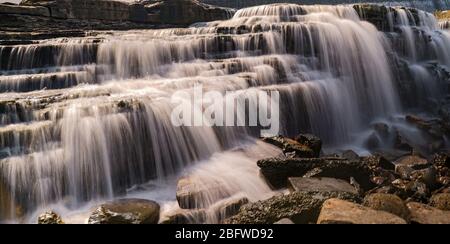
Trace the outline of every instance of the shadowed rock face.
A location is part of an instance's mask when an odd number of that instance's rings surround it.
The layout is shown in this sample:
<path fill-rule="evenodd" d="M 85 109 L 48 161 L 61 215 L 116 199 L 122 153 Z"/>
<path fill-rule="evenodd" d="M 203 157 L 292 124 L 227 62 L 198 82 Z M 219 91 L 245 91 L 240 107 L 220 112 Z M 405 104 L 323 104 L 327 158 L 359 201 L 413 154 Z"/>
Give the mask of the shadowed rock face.
<path fill-rule="evenodd" d="M 52 19 L 74 20 L 93 20 L 123 22 L 129 22 L 145 24 L 166 24 L 187 26 L 197 22 L 201 22 L 226 19 L 232 16 L 233 11 L 229 9 L 217 7 L 201 3 L 195 0 L 177 0 L 155 1 L 132 2 L 101 0 L 62 0 L 54 1 L 32 0 L 25 0 L 19 5 L 12 5 L 0 4 L 0 14 L 8 14 L 32 16 L 49 17 Z M 109 28 L 115 29 L 113 26 Z"/>

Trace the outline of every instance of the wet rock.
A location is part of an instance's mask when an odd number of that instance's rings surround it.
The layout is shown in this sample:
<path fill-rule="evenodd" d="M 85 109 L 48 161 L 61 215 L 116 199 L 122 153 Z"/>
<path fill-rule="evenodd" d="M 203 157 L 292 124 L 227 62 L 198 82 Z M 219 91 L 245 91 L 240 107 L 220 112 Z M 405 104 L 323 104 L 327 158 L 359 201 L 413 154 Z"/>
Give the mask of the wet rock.
<path fill-rule="evenodd" d="M 321 210 L 320 215 L 317 222 L 319 224 L 406 224 L 405 220 L 397 216 L 387 212 L 374 210 L 354 203 L 338 199 L 330 199 L 325 201 Z"/>
<path fill-rule="evenodd" d="M 450 224 L 450 211 L 445 211 L 434 208 L 427 205 L 415 202 L 411 202 L 407 204 L 407 205 L 411 213 L 411 223 L 418 224 Z"/>
<path fill-rule="evenodd" d="M 372 169 L 381 168 L 387 170 L 394 170 L 396 166 L 382 156 L 372 155 L 373 156 L 368 156 L 363 158 L 362 161 L 365 164 L 370 168 Z"/>
<path fill-rule="evenodd" d="M 396 167 L 409 167 L 414 170 L 419 170 L 428 168 L 431 164 L 428 163 L 428 160 L 425 159 L 418 156 L 411 155 L 413 156 L 406 156 L 399 159 L 395 162 Z"/>
<path fill-rule="evenodd" d="M 275 224 L 295 224 L 295 223 L 291 221 L 291 220 L 287 218 L 284 218 L 274 223 Z"/>
<path fill-rule="evenodd" d="M 389 126 L 387 124 L 383 123 L 376 123 L 372 125 L 372 126 L 376 133 L 377 132 L 381 137 L 385 138 L 389 136 Z"/>
<path fill-rule="evenodd" d="M 295 140 L 303 145 L 305 145 L 311 149 L 312 149 L 314 153 L 314 157 L 319 157 L 322 147 L 322 143 L 321 139 L 316 136 L 309 134 L 299 134 L 295 139 Z"/>
<path fill-rule="evenodd" d="M 430 204 L 431 206 L 441 210 L 448 211 L 450 211 L 450 193 L 439 193 L 441 194 L 436 194 L 432 196 L 430 200 Z"/>
<path fill-rule="evenodd" d="M 404 151 L 413 152 L 414 148 L 411 142 L 404 136 L 403 136 L 401 132 L 397 130 L 396 133 L 394 145 L 394 148 L 400 150 Z"/>
<path fill-rule="evenodd" d="M 233 216 L 237 214 L 242 206 L 249 203 L 249 202 L 248 198 L 244 197 L 243 198 L 233 199 L 228 200 L 219 204 L 221 205 L 218 210 L 219 214 L 219 220 L 221 221 Z"/>
<path fill-rule="evenodd" d="M 378 133 L 372 133 L 366 140 L 365 145 L 368 149 L 373 150 L 379 148 L 381 145 L 381 140 L 377 134 Z"/>
<path fill-rule="evenodd" d="M 223 186 L 218 182 L 208 182 L 208 184 L 204 184 L 201 180 L 188 176 L 180 179 L 177 184 L 177 188 L 176 197 L 180 208 L 185 209 L 200 209 L 208 207 L 217 201 L 224 199 L 230 196 Z"/>
<path fill-rule="evenodd" d="M 237 215 L 230 218 L 225 221 L 226 224 L 272 224 L 284 218 L 288 218 L 296 224 L 300 224 L 315 223 L 319 215 L 321 207 L 324 201 L 331 198 L 337 198 L 355 202 L 359 202 L 360 199 L 357 195 L 344 192 L 295 192 L 287 195 L 276 196 L 267 200 L 248 204 L 242 207 Z"/>
<path fill-rule="evenodd" d="M 358 191 L 351 185 L 347 182 L 343 180 L 330 178 L 289 178 L 288 180 L 289 184 L 289 188 L 291 192 L 300 192 L 304 191 L 311 192 L 346 192 L 351 193 L 357 195 Z"/>
<path fill-rule="evenodd" d="M 296 158 L 292 159 L 288 158 L 271 158 L 258 161 L 257 165 L 261 168 L 261 172 L 272 187 L 276 189 L 282 188 L 287 186 L 287 181 L 288 177 L 301 177 L 313 169 L 317 169 L 315 173 L 310 176 L 319 177 L 325 177 L 341 179 L 348 181 L 353 176 L 363 189 L 367 190 L 372 189 L 375 185 L 370 180 L 371 172 L 368 166 L 358 161 L 351 161 L 340 158 Z"/>
<path fill-rule="evenodd" d="M 394 162 L 400 158 L 404 156 L 406 156 L 410 154 L 410 151 L 406 151 L 395 149 L 377 149 L 379 150 L 375 150 L 373 154 L 377 156 L 380 156 L 391 162 Z"/>
<path fill-rule="evenodd" d="M 58 214 L 52 211 L 47 211 L 49 212 L 44 213 L 40 215 L 39 214 L 38 220 L 38 224 L 64 224 L 64 223 L 61 218 Z"/>
<path fill-rule="evenodd" d="M 344 158 L 348 160 L 359 160 L 360 158 L 360 156 L 355 152 L 351 150 L 347 150 L 342 153 L 342 158 Z"/>
<path fill-rule="evenodd" d="M 98 207 L 92 214 L 89 218 L 88 223 L 91 224 L 157 224 L 159 220 L 160 212 L 160 206 L 156 202 L 148 200 L 136 199 L 122 199 L 107 203 L 106 203 Z"/>
<path fill-rule="evenodd" d="M 430 167 L 426 169 L 413 171 L 410 178 L 414 181 L 419 181 L 423 183 L 428 187 L 426 188 L 433 190 L 437 188 L 438 186 L 437 176 L 437 171 L 434 167 Z"/>
<path fill-rule="evenodd" d="M 293 154 L 294 157 L 305 158 L 311 158 L 316 157 L 314 152 L 311 148 L 306 145 L 302 144 L 295 140 L 285 137 L 278 136 L 274 137 L 264 138 L 263 141 L 270 144 L 274 145 L 282 149 L 284 154 L 288 155 L 289 154 Z"/>
<path fill-rule="evenodd" d="M 409 210 L 403 200 L 397 196 L 392 194 L 386 194 L 378 193 L 376 194 L 372 194 L 365 197 L 363 205 L 372 209 L 382 211 L 388 212 L 397 216 L 409 222 L 410 214 Z"/>
<path fill-rule="evenodd" d="M 205 223 L 207 216 L 206 210 L 202 209 L 198 210 L 188 210 L 180 209 L 180 210 L 171 215 L 164 218 L 160 223 L 161 224 L 201 224 Z"/>

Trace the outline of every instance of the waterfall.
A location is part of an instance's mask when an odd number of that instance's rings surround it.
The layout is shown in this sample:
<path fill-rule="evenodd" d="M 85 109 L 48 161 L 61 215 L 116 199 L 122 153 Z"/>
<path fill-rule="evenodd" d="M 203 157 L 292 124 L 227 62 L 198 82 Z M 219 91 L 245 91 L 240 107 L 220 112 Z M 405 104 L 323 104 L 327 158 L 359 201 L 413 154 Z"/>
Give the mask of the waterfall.
<path fill-rule="evenodd" d="M 302 132 L 313 133 L 321 137 L 328 148 L 340 148 L 346 145 L 356 145 L 374 120 L 387 119 L 408 109 L 421 107 L 417 100 L 437 99 L 445 95 L 446 87 L 434 70 L 450 70 L 450 33 L 441 31 L 432 14 L 403 8 L 388 8 L 390 19 L 388 30 L 379 30 L 351 5 L 326 6 L 320 5 L 274 4 L 238 10 L 230 20 L 196 24 L 189 28 L 177 29 L 94 32 L 83 38 L 63 38 L 37 41 L 33 44 L 0 46 L 0 161 L 0 189 L 7 189 L 8 195 L 0 206 L 11 206 L 2 218 L 15 218 L 56 203 L 75 209 L 90 201 L 98 201 L 124 195 L 132 188 L 151 182 L 157 185 L 173 185 L 174 178 L 188 169 L 206 184 L 214 180 L 225 182 L 229 196 L 245 195 L 252 201 L 274 193 L 264 187 L 257 175 L 255 160 L 259 157 L 233 151 L 250 145 L 270 156 L 278 154 L 276 150 L 254 140 L 259 133 L 251 127 L 175 127 L 169 118 L 175 106 L 170 102 L 171 95 L 180 89 L 192 94 L 194 85 L 202 85 L 205 91 L 216 91 L 240 96 L 254 104 L 254 91 L 278 91 L 280 95 L 281 134 L 292 136 Z M 242 176 L 238 178 L 229 171 L 242 170 Z M 218 222 L 212 211 L 207 222 Z M 166 202 L 165 212 L 174 209 Z M 238 118 L 245 120 L 245 114 L 237 114 Z"/>

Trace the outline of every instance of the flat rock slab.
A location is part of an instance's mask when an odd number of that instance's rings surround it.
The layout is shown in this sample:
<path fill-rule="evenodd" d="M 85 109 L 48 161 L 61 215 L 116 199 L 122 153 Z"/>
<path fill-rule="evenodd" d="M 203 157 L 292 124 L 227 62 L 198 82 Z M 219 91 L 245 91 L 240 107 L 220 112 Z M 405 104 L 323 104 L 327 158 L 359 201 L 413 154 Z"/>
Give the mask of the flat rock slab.
<path fill-rule="evenodd" d="M 450 211 L 445 211 L 437 209 L 427 205 L 415 202 L 411 202 L 407 204 L 407 205 L 411 213 L 411 223 L 422 224 L 450 224 Z"/>
<path fill-rule="evenodd" d="M 289 189 L 293 192 L 309 191 L 326 192 L 346 192 L 354 194 L 358 194 L 358 191 L 350 184 L 343 180 L 331 178 L 302 178 L 296 177 L 298 178 L 289 178 L 288 181 Z"/>
<path fill-rule="evenodd" d="M 330 199 L 325 201 L 322 207 L 322 209 L 317 222 L 319 224 L 408 224 L 405 220 L 397 216 L 383 211 L 379 211 L 375 210 L 350 202 L 338 199 Z"/>

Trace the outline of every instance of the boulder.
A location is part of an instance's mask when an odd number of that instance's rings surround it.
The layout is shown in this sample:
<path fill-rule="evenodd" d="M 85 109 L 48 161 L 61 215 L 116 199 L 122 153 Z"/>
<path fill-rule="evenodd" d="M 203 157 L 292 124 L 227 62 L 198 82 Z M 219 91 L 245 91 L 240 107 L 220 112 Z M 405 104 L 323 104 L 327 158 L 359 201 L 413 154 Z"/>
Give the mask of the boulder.
<path fill-rule="evenodd" d="M 206 184 L 200 180 L 193 177 L 186 176 L 178 180 L 177 187 L 176 197 L 180 208 L 185 209 L 197 209 L 206 208 L 218 201 L 231 196 L 222 185 L 218 182 L 209 182 Z"/>
<path fill-rule="evenodd" d="M 344 192 L 351 193 L 357 195 L 358 193 L 357 189 L 351 185 L 347 182 L 343 180 L 331 178 L 300 178 L 288 178 L 289 185 L 289 189 L 293 192 L 300 192 L 304 191 L 311 192 Z"/>
<path fill-rule="evenodd" d="M 442 168 L 447 167 L 445 168 L 450 168 L 450 158 L 447 154 L 443 153 L 439 153 L 434 155 L 431 161 L 434 166 L 438 168 Z"/>
<path fill-rule="evenodd" d="M 300 134 L 294 139 L 299 143 L 308 147 L 314 152 L 314 157 L 319 157 L 322 147 L 322 142 L 320 138 L 311 134 Z"/>
<path fill-rule="evenodd" d="M 263 141 L 278 147 L 282 149 L 284 154 L 293 154 L 294 157 L 303 158 L 312 158 L 317 157 L 316 154 L 313 149 L 312 149 L 308 146 L 297 141 L 286 137 L 278 136 L 274 136 L 276 137 L 272 137 L 264 138 Z"/>
<path fill-rule="evenodd" d="M 367 207 L 371 208 L 375 210 L 388 212 L 397 216 L 398 216 L 407 221 L 409 221 L 410 217 L 410 213 L 408 208 L 401 198 L 397 196 L 392 194 L 388 194 L 376 193 L 377 194 L 372 194 L 365 197 L 363 205 Z"/>
<path fill-rule="evenodd" d="M 157 224 L 159 220 L 160 214 L 160 206 L 156 202 L 148 200 L 138 199 L 122 199 L 107 203 L 100 206 L 93 212 L 89 218 L 88 223 L 91 224 Z"/>
<path fill-rule="evenodd" d="M 274 223 L 275 224 L 295 224 L 295 223 L 291 221 L 291 220 L 287 218 L 284 218 Z"/>
<path fill-rule="evenodd" d="M 450 211 L 444 211 L 427 205 L 415 202 L 411 202 L 407 204 L 407 205 L 411 213 L 411 223 L 418 224 L 450 224 Z"/>
<path fill-rule="evenodd" d="M 52 211 L 49 211 L 44 213 L 40 215 L 39 214 L 38 220 L 38 224 L 64 224 L 64 223 L 61 218 L 58 214 Z"/>
<path fill-rule="evenodd" d="M 230 218 L 225 221 L 226 224 L 272 224 L 284 218 L 288 218 L 296 224 L 302 224 L 315 223 L 319 215 L 321 207 L 324 201 L 331 198 L 337 198 L 357 202 L 361 201 L 357 195 L 345 192 L 295 192 L 287 195 L 281 195 L 273 197 L 267 200 L 248 204 L 242 207 L 237 215 Z"/>
<path fill-rule="evenodd" d="M 309 176 L 314 177 L 327 177 L 341 179 L 348 181 L 352 177 L 359 183 L 364 190 L 372 189 L 375 185 L 370 180 L 371 172 L 368 166 L 358 161 L 351 161 L 340 158 L 272 158 L 260 160 L 256 163 L 260 168 L 262 173 L 272 188 L 279 189 L 287 186 L 287 181 L 288 177 L 301 177 L 308 173 Z M 313 168 L 315 172 L 310 172 Z"/>
<path fill-rule="evenodd" d="M 439 193 L 441 194 L 436 194 L 432 196 L 430 200 L 430 204 L 431 206 L 441 210 L 448 211 L 450 211 L 450 193 Z"/>
<path fill-rule="evenodd" d="M 322 208 L 318 219 L 317 224 L 406 224 L 405 220 L 397 216 L 387 212 L 374 210 L 357 204 L 339 199 L 330 199 L 325 201 Z"/>
<path fill-rule="evenodd" d="M 405 156 L 399 159 L 395 162 L 395 167 L 409 167 L 414 170 L 419 170 L 428 168 L 431 164 L 428 163 L 428 160 L 425 159 L 418 156 L 412 155 L 410 156 Z"/>
<path fill-rule="evenodd" d="M 206 222 L 207 216 L 206 210 L 202 209 L 196 210 L 190 210 L 180 209 L 174 213 L 169 216 L 167 216 L 159 223 L 162 224 L 202 224 Z"/>

